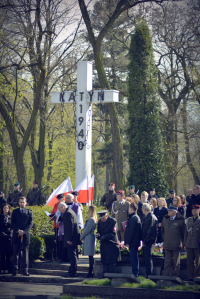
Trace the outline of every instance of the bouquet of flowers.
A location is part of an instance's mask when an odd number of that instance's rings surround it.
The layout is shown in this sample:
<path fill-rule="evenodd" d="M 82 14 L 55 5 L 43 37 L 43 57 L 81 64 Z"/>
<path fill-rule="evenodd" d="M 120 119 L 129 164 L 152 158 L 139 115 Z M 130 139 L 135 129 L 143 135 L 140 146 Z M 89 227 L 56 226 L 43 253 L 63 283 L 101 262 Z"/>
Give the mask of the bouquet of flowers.
<path fill-rule="evenodd" d="M 162 255 L 163 253 L 163 243 L 155 243 L 153 250 L 153 254 L 156 255 Z"/>
<path fill-rule="evenodd" d="M 124 245 L 124 241 L 121 242 L 119 241 L 118 240 L 119 244 L 119 248 L 122 255 L 129 255 L 130 254 L 129 249 L 128 247 Z"/>

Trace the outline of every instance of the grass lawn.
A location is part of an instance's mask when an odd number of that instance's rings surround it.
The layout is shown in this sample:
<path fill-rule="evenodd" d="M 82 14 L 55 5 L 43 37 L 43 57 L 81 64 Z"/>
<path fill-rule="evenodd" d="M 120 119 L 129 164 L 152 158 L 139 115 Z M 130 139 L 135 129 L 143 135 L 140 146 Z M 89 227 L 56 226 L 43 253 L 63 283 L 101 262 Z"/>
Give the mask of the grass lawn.
<path fill-rule="evenodd" d="M 141 283 L 125 283 L 120 286 L 123 287 L 138 288 L 150 288 L 150 289 L 158 287 L 157 286 L 157 284 L 151 280 L 149 279 L 147 279 L 141 276 L 137 277 L 141 280 Z"/>
<path fill-rule="evenodd" d="M 84 280 L 82 283 L 86 285 L 91 285 L 106 286 L 111 286 L 111 280 L 107 278 L 103 278 L 105 279 L 96 279 L 88 280 Z"/>

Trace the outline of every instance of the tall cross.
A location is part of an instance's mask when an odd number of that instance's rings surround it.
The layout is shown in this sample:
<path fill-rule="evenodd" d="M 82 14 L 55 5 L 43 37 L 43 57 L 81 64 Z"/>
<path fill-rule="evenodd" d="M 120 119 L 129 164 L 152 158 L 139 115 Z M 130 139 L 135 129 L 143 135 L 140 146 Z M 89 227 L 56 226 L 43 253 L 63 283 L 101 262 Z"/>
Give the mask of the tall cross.
<path fill-rule="evenodd" d="M 75 183 L 77 187 L 80 184 L 86 176 L 91 177 L 91 172 L 92 136 L 92 107 L 91 103 L 100 103 L 119 102 L 119 91 L 115 90 L 92 90 L 92 63 L 88 61 L 79 61 L 77 67 L 77 88 L 76 93 L 72 91 L 58 92 L 51 92 L 51 103 L 61 103 L 63 100 L 65 104 L 76 102 L 76 166 Z"/>

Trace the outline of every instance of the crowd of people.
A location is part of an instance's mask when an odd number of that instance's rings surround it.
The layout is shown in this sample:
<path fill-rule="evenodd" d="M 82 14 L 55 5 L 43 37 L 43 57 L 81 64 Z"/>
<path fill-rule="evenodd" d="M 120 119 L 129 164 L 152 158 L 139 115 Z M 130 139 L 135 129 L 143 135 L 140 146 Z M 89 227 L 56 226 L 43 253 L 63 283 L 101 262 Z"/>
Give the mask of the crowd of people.
<path fill-rule="evenodd" d="M 200 186 L 196 185 L 187 191 L 187 196 L 181 195 L 176 197 L 175 190 L 170 190 L 168 200 L 163 197 L 158 198 L 154 188 L 147 192 L 143 191 L 140 198 L 136 193 L 134 185 L 130 185 L 128 197 L 122 189 L 115 193 L 115 184 L 110 182 L 108 193 L 104 194 L 101 200 L 101 205 L 107 208 L 99 212 L 98 219 L 95 205 L 89 206 L 87 221 L 83 224 L 82 205 L 78 200 L 79 193 L 75 191 L 66 195 L 62 194 L 57 194 L 57 201 L 49 217 L 54 221 L 57 255 L 59 261 L 70 262 L 68 277 L 75 277 L 77 269 L 78 245 L 82 246 L 84 255 L 89 256 L 89 271 L 86 278 L 92 277 L 93 273 L 96 239 L 100 241 L 101 261 L 103 265 L 103 275 L 108 272 L 115 272 L 115 263 L 121 259 L 120 254 L 119 241 L 129 248 L 133 275 L 139 276 L 139 267 L 138 248 L 142 246 L 146 272 L 146 276 L 153 275 L 152 253 L 155 242 L 163 244 L 164 254 L 164 262 L 161 271 L 161 275 L 170 275 L 170 270 L 173 259 L 175 276 L 180 277 L 180 258 L 181 250 L 185 250 L 187 254 L 188 280 L 192 280 L 200 274 Z M 18 207 L 11 212 L 11 204 L 15 205 L 16 198 L 10 195 L 7 201 L 3 198 L 2 192 L 0 192 L 0 243 L 1 265 L 1 274 L 8 273 L 10 266 L 10 258 L 13 253 L 13 276 L 18 275 L 21 256 L 22 256 L 23 275 L 30 276 L 28 271 L 30 236 L 30 230 L 33 224 L 33 217 L 32 210 L 27 208 L 27 204 L 34 203 L 34 199 L 42 193 L 34 180 L 33 189 L 37 188 L 37 193 L 29 200 L 21 193 L 19 182 L 14 185 L 14 192 L 18 199 Z"/>

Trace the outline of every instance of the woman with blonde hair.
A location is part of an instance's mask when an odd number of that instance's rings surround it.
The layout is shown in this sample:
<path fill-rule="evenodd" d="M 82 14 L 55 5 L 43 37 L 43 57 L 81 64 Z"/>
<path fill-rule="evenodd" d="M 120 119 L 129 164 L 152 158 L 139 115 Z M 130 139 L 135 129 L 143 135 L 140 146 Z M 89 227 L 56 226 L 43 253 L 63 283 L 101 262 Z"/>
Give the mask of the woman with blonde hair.
<path fill-rule="evenodd" d="M 88 255 L 89 257 L 89 271 L 87 276 L 85 277 L 87 278 L 91 278 L 93 275 L 94 258 L 95 252 L 95 236 L 94 232 L 96 228 L 97 218 L 96 210 L 96 206 L 92 206 L 94 205 L 90 206 L 89 205 L 88 216 L 88 217 L 85 224 L 83 233 L 81 234 L 80 238 L 83 242 L 83 255 Z"/>

